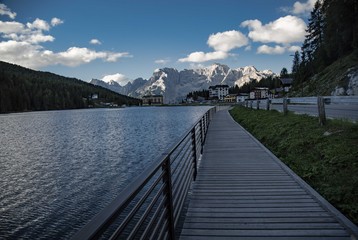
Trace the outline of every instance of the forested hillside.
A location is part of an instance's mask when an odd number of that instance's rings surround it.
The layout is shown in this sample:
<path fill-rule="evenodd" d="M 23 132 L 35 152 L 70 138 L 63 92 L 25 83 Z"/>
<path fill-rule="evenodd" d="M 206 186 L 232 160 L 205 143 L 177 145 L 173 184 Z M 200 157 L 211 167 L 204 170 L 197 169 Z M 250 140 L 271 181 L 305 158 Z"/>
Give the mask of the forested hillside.
<path fill-rule="evenodd" d="M 293 60 L 292 73 L 294 80 L 294 87 L 297 93 L 303 95 L 330 94 L 337 87 L 347 86 L 349 80 L 346 76 L 358 71 L 358 1 L 350 0 L 318 0 L 310 16 L 307 30 L 307 34 L 300 52 L 296 52 Z"/>
<path fill-rule="evenodd" d="M 99 106 L 99 102 L 111 103 L 119 105 L 138 105 L 140 100 L 122 95 L 116 93 L 101 87 L 96 86 L 74 78 L 63 77 L 52 73 L 36 71 L 15 65 L 0 61 L 0 113 L 41 110 L 55 110 L 66 109 L 85 108 L 91 106 Z M 99 99 L 92 99 L 93 95 L 97 95 Z"/>

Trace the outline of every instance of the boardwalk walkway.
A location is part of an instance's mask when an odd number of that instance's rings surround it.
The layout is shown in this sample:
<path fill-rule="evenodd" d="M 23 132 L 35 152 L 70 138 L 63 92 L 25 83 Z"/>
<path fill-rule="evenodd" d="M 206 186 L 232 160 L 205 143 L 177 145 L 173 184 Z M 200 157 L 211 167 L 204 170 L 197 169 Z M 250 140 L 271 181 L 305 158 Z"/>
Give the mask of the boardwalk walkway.
<path fill-rule="evenodd" d="M 358 232 L 357 227 L 348 220 L 289 169 L 230 117 L 228 111 L 219 111 L 215 116 L 210 125 L 204 150 L 203 157 L 190 200 L 180 239 L 258 239 L 263 240 L 276 239 L 357 239 Z M 356 238 L 352 237 L 353 232 Z"/>

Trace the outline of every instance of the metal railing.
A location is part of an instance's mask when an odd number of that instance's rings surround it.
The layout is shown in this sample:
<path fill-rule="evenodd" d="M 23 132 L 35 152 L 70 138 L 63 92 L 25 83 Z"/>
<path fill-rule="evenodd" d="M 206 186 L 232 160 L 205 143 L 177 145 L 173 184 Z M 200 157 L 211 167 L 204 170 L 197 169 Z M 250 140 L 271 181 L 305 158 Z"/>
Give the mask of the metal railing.
<path fill-rule="evenodd" d="M 306 106 L 310 105 L 317 106 L 312 110 L 307 108 L 307 112 L 302 113 L 312 114 L 319 117 L 320 124 L 325 124 L 326 118 L 326 105 L 335 105 L 341 108 L 345 106 L 355 106 L 350 110 L 356 112 L 358 104 L 358 96 L 320 96 L 316 97 L 306 97 L 284 98 L 265 99 L 251 100 L 246 100 L 242 105 L 252 108 L 269 110 L 273 108 L 278 105 L 282 105 L 282 109 L 274 108 L 281 111 L 286 115 L 289 109 L 288 105 L 292 105 L 293 110 L 295 105 Z"/>
<path fill-rule="evenodd" d="M 175 231 L 178 224 L 182 209 L 192 181 L 196 178 L 199 157 L 203 147 L 209 123 L 217 108 L 211 108 L 196 122 L 188 132 L 184 134 L 180 141 L 174 145 L 156 161 L 142 173 L 130 184 L 104 209 L 98 214 L 73 237 L 74 239 L 175 239 Z"/>

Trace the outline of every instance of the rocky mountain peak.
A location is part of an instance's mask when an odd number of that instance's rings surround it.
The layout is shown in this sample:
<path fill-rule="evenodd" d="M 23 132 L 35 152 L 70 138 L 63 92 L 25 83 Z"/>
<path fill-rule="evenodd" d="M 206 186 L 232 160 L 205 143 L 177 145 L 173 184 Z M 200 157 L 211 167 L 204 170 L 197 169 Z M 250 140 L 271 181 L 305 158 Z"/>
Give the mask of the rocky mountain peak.
<path fill-rule="evenodd" d="M 274 75 L 271 70 L 258 71 L 254 66 L 249 66 L 233 69 L 223 64 L 215 63 L 210 66 L 197 69 L 187 69 L 180 71 L 174 68 L 166 68 L 156 69 L 151 77 L 147 80 L 139 78 L 124 86 L 118 86 L 114 84 L 106 83 L 100 80 L 92 80 L 91 83 L 102 86 L 107 85 L 106 87 L 122 94 L 137 97 L 141 97 L 145 95 L 151 94 L 155 95 L 160 94 L 164 96 L 164 103 L 174 103 L 179 102 L 190 92 L 209 88 L 209 86 L 221 84 L 226 84 L 230 86 L 241 86 L 246 83 L 255 80 L 259 81 L 263 78 Z"/>

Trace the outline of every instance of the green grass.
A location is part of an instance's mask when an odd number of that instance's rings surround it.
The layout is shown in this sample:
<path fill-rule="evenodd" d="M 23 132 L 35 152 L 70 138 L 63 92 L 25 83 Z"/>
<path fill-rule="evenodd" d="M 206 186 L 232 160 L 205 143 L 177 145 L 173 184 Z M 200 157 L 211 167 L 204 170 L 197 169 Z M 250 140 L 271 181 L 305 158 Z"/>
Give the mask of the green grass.
<path fill-rule="evenodd" d="M 296 115 L 291 112 L 286 116 L 276 111 L 255 110 L 242 107 L 236 107 L 230 111 L 234 119 L 238 122 L 252 134 L 269 149 L 280 159 L 332 204 L 342 212 L 356 224 L 358 224 L 358 125 L 347 121 L 333 120 L 328 120 L 326 126 L 320 126 L 317 118 L 305 115 Z"/>

